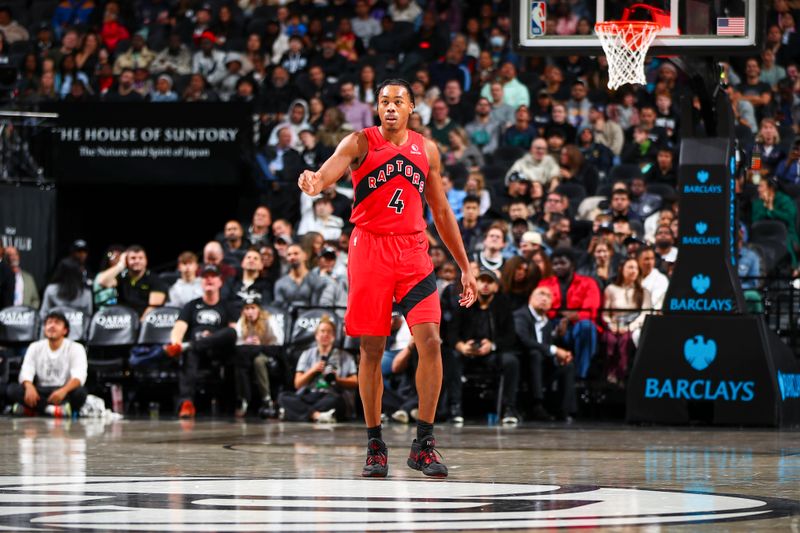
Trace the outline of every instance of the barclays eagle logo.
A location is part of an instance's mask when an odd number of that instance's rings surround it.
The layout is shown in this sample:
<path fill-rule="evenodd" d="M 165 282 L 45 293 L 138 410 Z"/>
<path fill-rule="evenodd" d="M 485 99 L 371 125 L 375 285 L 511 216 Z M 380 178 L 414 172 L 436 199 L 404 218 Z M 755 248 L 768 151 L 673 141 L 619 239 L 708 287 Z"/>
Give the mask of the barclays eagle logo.
<path fill-rule="evenodd" d="M 706 275 L 699 273 L 692 278 L 691 283 L 692 287 L 698 295 L 702 295 L 706 293 L 710 286 L 710 278 Z"/>
<path fill-rule="evenodd" d="M 684 355 L 687 362 L 696 370 L 701 371 L 707 368 L 715 359 L 717 350 L 717 346 L 713 338 L 706 341 L 702 335 L 698 335 L 692 338 L 687 339 L 684 345 Z"/>
<path fill-rule="evenodd" d="M 707 231 L 708 227 L 707 223 L 703 221 L 700 221 L 695 224 L 695 228 L 698 234 L 700 235 L 704 235 Z"/>
<path fill-rule="evenodd" d="M 710 176 L 708 171 L 704 170 L 701 170 L 697 172 L 696 177 L 698 181 L 702 184 L 704 184 L 708 181 L 709 177 Z"/>

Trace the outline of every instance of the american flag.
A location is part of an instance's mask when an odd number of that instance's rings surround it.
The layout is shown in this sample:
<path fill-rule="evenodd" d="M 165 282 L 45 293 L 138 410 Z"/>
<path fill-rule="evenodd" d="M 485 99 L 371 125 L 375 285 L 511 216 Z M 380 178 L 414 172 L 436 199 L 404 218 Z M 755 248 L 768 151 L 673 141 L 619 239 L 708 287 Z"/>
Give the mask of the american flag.
<path fill-rule="evenodd" d="M 745 36 L 745 17 L 727 17 L 725 18 L 717 18 L 717 35 L 728 35 Z"/>

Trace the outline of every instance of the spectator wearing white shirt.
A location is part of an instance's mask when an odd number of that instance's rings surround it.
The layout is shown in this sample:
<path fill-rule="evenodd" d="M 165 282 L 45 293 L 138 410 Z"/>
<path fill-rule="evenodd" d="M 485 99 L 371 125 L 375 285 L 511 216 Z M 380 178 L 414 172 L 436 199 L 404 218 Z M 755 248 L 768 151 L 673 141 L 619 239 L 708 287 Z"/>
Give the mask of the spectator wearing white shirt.
<path fill-rule="evenodd" d="M 182 308 L 189 302 L 203 296 L 201 281 L 197 276 L 198 266 L 198 258 L 194 253 L 187 251 L 180 254 L 178 258 L 178 270 L 181 276 L 169 289 L 168 295 L 169 295 L 168 305 L 173 307 Z"/>
<path fill-rule="evenodd" d="M 362 40 L 365 49 L 368 48 L 370 39 L 375 36 L 380 34 L 382 30 L 380 22 L 376 19 L 370 16 L 370 4 L 365 0 L 358 0 L 355 4 L 355 17 L 351 18 L 351 24 L 353 32 L 358 38 Z"/>
<path fill-rule="evenodd" d="M 17 383 L 8 385 L 7 396 L 14 405 L 13 413 L 31 416 L 35 414 L 50 414 L 57 417 L 69 417 L 71 413 L 79 411 L 86 400 L 87 392 L 84 386 L 86 381 L 88 368 L 86 352 L 83 346 L 66 338 L 69 332 L 69 323 L 63 313 L 53 311 L 45 317 L 44 330 L 45 339 L 34 342 L 29 346 L 24 358 Z"/>
<path fill-rule="evenodd" d="M 388 10 L 388 14 L 390 15 L 394 22 L 408 22 L 414 24 L 418 21 L 422 14 L 422 10 L 416 2 L 411 0 L 394 0 Z"/>
<path fill-rule="evenodd" d="M 209 31 L 204 31 L 200 37 L 200 50 L 193 55 L 192 62 L 192 72 L 196 74 L 201 74 L 210 85 L 214 86 L 227 75 L 225 64 L 226 53 L 214 49 L 216 38 L 213 33 Z"/>
<path fill-rule="evenodd" d="M 650 292 L 651 298 L 651 304 L 653 308 L 658 310 L 662 309 L 663 303 L 669 284 L 669 278 L 656 268 L 656 255 L 654 250 L 649 247 L 642 247 L 637 254 L 637 258 L 642 278 L 642 287 Z"/>
<path fill-rule="evenodd" d="M 329 197 L 323 195 L 316 199 L 313 204 L 314 216 L 302 219 L 297 231 L 298 235 L 303 235 L 311 231 L 315 231 L 321 233 L 325 240 L 338 240 L 345 222 L 340 217 L 333 215 L 333 205 Z"/>

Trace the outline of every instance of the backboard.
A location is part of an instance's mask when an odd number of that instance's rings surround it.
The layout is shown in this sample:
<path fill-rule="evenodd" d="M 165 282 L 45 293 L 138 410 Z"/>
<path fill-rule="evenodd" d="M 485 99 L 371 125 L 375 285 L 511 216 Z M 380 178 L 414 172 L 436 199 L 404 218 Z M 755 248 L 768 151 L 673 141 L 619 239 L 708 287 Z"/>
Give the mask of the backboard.
<path fill-rule="evenodd" d="M 648 55 L 702 55 L 723 57 L 749 53 L 756 54 L 764 31 L 762 23 L 764 6 L 769 0 L 512 0 L 512 15 L 513 41 L 517 52 L 526 55 L 603 55 L 602 47 L 594 32 L 594 23 L 609 20 L 650 20 L 661 23 L 662 27 L 651 47 Z"/>

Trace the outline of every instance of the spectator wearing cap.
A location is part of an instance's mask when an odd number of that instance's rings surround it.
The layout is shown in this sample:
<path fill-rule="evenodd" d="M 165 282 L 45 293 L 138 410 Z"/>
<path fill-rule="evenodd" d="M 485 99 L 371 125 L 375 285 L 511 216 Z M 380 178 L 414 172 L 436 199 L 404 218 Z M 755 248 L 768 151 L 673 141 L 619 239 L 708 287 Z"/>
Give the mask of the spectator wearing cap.
<path fill-rule="evenodd" d="M 276 282 L 274 292 L 274 305 L 290 308 L 294 306 L 313 306 L 328 307 L 335 304 L 336 287 L 328 280 L 309 270 L 306 265 L 309 257 L 299 244 L 292 244 L 287 247 L 286 255 L 289 271 Z"/>
<path fill-rule="evenodd" d="M 295 76 L 303 72 L 308 65 L 308 57 L 304 48 L 304 42 L 302 37 L 298 35 L 291 35 L 288 41 L 288 49 L 280 59 L 279 63 L 291 76 Z"/>
<path fill-rule="evenodd" d="M 297 231 L 298 235 L 303 235 L 311 231 L 315 231 L 321 233 L 325 240 L 337 240 L 344 225 L 344 221 L 339 217 L 333 215 L 333 205 L 330 198 L 323 194 L 313 201 L 313 217 L 305 218 L 302 219 Z"/>
<path fill-rule="evenodd" d="M 140 33 L 136 33 L 131 40 L 131 47 L 124 53 L 118 56 L 114 63 L 114 74 L 119 75 L 123 69 L 130 69 L 134 70 L 139 68 L 148 69 L 155 58 L 155 53 L 147 47 L 144 36 Z"/>
<path fill-rule="evenodd" d="M 13 409 L 14 414 L 34 415 L 39 414 L 49 414 L 53 416 L 69 418 L 71 413 L 80 411 L 87 398 L 87 392 L 84 386 L 86 381 L 88 368 L 86 352 L 82 345 L 67 338 L 69 331 L 69 323 L 64 314 L 54 311 L 47 314 L 44 319 L 44 338 L 29 345 L 22 363 L 17 383 L 8 385 L 6 394 L 10 402 L 16 404 Z"/>
<path fill-rule="evenodd" d="M 222 245 L 216 240 L 207 242 L 203 249 L 203 265 L 213 265 L 217 267 L 222 277 L 223 283 L 228 280 L 236 276 L 236 268 L 224 261 L 225 255 Z"/>
<path fill-rule="evenodd" d="M 311 272 L 329 280 L 334 285 L 335 289 L 333 299 L 336 306 L 346 308 L 349 288 L 346 269 L 343 265 L 339 265 L 337 261 L 338 252 L 337 248 L 327 243 L 322 249 L 318 258 L 317 266 Z"/>
<path fill-rule="evenodd" d="M 193 252 L 185 251 L 178 256 L 177 263 L 177 268 L 180 276 L 168 290 L 168 305 L 174 307 L 181 308 L 191 301 L 201 297 L 203 292 L 200 278 L 198 276 L 198 258 Z"/>
<path fill-rule="evenodd" d="M 172 90 L 173 86 L 173 80 L 168 74 L 160 74 L 156 80 L 154 88 L 149 95 L 149 101 L 157 103 L 162 103 L 177 102 L 179 99 L 178 95 Z"/>
<path fill-rule="evenodd" d="M 264 268 L 262 257 L 257 248 L 249 248 L 242 258 L 240 266 L 241 272 L 226 281 L 222 290 L 222 297 L 228 301 L 236 313 L 241 312 L 241 307 L 248 296 L 257 295 L 262 303 L 271 303 L 273 295 L 273 283 L 261 275 Z"/>
<path fill-rule="evenodd" d="M 553 251 L 551 258 L 554 275 L 543 279 L 538 286 L 548 288 L 553 296 L 552 308 L 547 315 L 551 319 L 559 319 L 555 334 L 564 339 L 565 345 L 574 355 L 576 368 L 576 375 L 580 380 L 587 377 L 591 360 L 595 354 L 597 342 L 597 332 L 595 323 L 601 303 L 601 294 L 596 282 L 591 278 L 576 273 L 573 251 L 567 248 L 560 248 Z"/>
<path fill-rule="evenodd" d="M 222 298 L 220 293 L 223 283 L 219 268 L 212 264 L 205 264 L 201 271 L 203 293 L 201 297 L 188 303 L 182 308 L 170 334 L 170 343 L 163 348 L 170 358 L 181 358 L 179 377 L 179 418 L 193 418 L 196 412 L 194 403 L 200 360 L 216 359 L 226 363 L 232 359 L 237 335 L 234 326 L 239 317 Z"/>
<path fill-rule="evenodd" d="M 607 119 L 604 105 L 598 104 L 592 104 L 589 109 L 588 122 L 594 134 L 594 141 L 598 144 L 605 146 L 612 152 L 614 156 L 620 156 L 622 152 L 625 142 L 625 137 L 623 129 L 618 123 Z"/>
<path fill-rule="evenodd" d="M 127 248 L 117 264 L 103 272 L 98 277 L 99 286 L 107 288 L 116 286 L 118 294 L 118 303 L 133 308 L 141 318 L 153 308 L 163 305 L 166 299 L 167 289 L 157 276 L 151 273 L 147 268 L 148 261 L 145 249 L 138 245 L 132 245 Z"/>
<path fill-rule="evenodd" d="M 567 101 L 566 106 L 568 120 L 576 129 L 585 124 L 589 123 L 589 116 L 592 103 L 587 96 L 588 90 L 585 82 L 579 79 L 573 82 L 571 89 L 571 98 Z"/>
<path fill-rule="evenodd" d="M 46 286 L 42 298 L 42 302 L 39 315 L 43 318 L 54 308 L 59 307 L 68 307 L 80 311 L 88 318 L 92 313 L 92 292 L 85 284 L 79 263 L 73 258 L 65 258 L 59 262 L 51 279 L 51 283 Z"/>
<path fill-rule="evenodd" d="M 333 78 L 335 81 L 348 71 L 349 67 L 348 62 L 345 58 L 337 49 L 335 33 L 330 32 L 326 32 L 320 39 L 319 51 L 310 58 L 310 66 L 317 66 L 322 68 L 325 77 Z"/>
<path fill-rule="evenodd" d="M 516 341 L 510 303 L 506 295 L 502 293 L 498 277 L 494 271 L 483 269 L 477 278 L 477 306 L 459 308 L 454 314 L 448 328 L 450 346 L 454 347 L 456 354 L 454 361 L 456 367 L 448 387 L 451 397 L 451 418 L 461 417 L 461 396 L 463 369 L 466 365 L 478 365 L 487 372 L 504 376 L 502 421 L 504 425 L 516 425 L 522 420 L 517 411 L 517 394 L 519 379 L 519 358 L 515 345 Z"/>
<path fill-rule="evenodd" d="M 14 277 L 14 296 L 11 305 L 18 306 L 22 305 L 38 309 L 40 305 L 40 299 L 36 283 L 32 275 L 21 268 L 19 251 L 16 247 L 10 246 L 5 248 L 3 253 L 1 245 L 0 248 L 0 263 L 5 263 L 10 269 Z"/>
<path fill-rule="evenodd" d="M 532 261 L 534 254 L 540 250 L 545 248 L 541 234 L 537 231 L 526 231 L 521 237 L 519 246 L 520 256 L 527 261 Z"/>
<path fill-rule="evenodd" d="M 243 60 L 242 55 L 236 52 L 228 52 L 225 57 L 224 63 L 225 67 L 225 74 L 216 82 L 215 87 L 222 101 L 230 101 L 237 93 L 237 89 L 239 82 L 247 72 L 243 68 Z"/>
<path fill-rule="evenodd" d="M 347 122 L 351 125 L 354 131 L 358 131 L 370 127 L 374 124 L 372 109 L 369 105 L 360 101 L 356 98 L 356 92 L 354 83 L 350 81 L 343 81 L 340 86 L 340 95 L 342 102 L 338 107 L 343 113 Z"/>
<path fill-rule="evenodd" d="M 187 46 L 181 42 L 179 33 L 173 33 L 168 36 L 167 46 L 155 56 L 149 67 L 151 74 L 156 75 L 166 74 L 172 76 L 186 76 L 192 72 L 192 56 Z"/>
<path fill-rule="evenodd" d="M 507 185 L 513 176 L 521 177 L 527 181 L 535 181 L 540 183 L 544 186 L 545 190 L 549 190 L 551 180 L 558 178 L 560 174 L 560 169 L 556 160 L 547 152 L 548 148 L 547 140 L 541 138 L 537 138 L 532 142 L 529 152 L 514 162 L 506 175 L 506 183 Z"/>
<path fill-rule="evenodd" d="M 531 121 L 531 116 L 529 110 L 526 106 L 520 106 L 514 113 L 515 118 L 514 123 L 504 130 L 501 140 L 501 145 L 506 146 L 515 146 L 530 151 L 532 142 L 539 136 L 538 128 Z"/>
<path fill-rule="evenodd" d="M 258 294 L 248 294 L 244 299 L 240 317 L 234 326 L 237 336 L 234 363 L 234 372 L 237 401 L 235 416 L 240 419 L 246 415 L 249 401 L 252 399 L 251 382 L 255 379 L 261 401 L 259 412 L 260 418 L 275 418 L 277 414 L 271 392 L 270 377 L 278 380 L 279 365 L 275 349 L 270 347 L 280 343 L 279 335 L 280 327 L 272 314 L 262 308 L 262 302 Z"/>
<path fill-rule="evenodd" d="M 199 50 L 192 56 L 192 72 L 196 74 L 201 74 L 213 87 L 226 76 L 225 61 L 225 53 L 215 49 L 216 42 L 216 38 L 212 32 L 208 31 L 204 31 L 199 37 Z"/>
<path fill-rule="evenodd" d="M 537 93 L 536 100 L 531 106 L 530 113 L 532 117 L 532 122 L 536 127 L 539 135 L 543 135 L 545 128 L 550 121 L 552 110 L 553 101 L 551 96 L 546 88 L 541 88 Z"/>
<path fill-rule="evenodd" d="M 5 41 L 9 44 L 19 41 L 29 41 L 29 34 L 27 29 L 20 25 L 17 21 L 13 19 L 11 9 L 7 6 L 0 6 L 0 30 L 5 37 Z"/>

